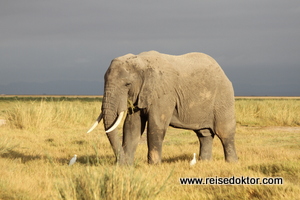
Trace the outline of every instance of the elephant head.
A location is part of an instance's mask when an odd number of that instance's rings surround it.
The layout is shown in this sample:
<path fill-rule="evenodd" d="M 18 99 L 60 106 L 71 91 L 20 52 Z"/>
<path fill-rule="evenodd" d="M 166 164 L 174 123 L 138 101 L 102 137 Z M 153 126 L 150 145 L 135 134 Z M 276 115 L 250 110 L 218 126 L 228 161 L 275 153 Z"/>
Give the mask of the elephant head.
<path fill-rule="evenodd" d="M 148 63 L 145 59 L 141 59 L 137 56 L 132 54 L 127 54 L 127 55 L 114 59 L 111 63 L 104 77 L 105 80 L 104 93 L 101 112 L 97 120 L 87 133 L 91 132 L 98 124 L 103 119 L 105 130 L 118 161 L 122 163 L 124 159 L 124 155 L 121 143 L 120 143 L 116 129 L 121 122 L 123 117 L 126 113 L 129 114 L 135 110 L 139 110 L 147 107 L 155 97 L 159 88 L 155 87 L 155 85 L 150 83 L 155 83 L 154 79 L 157 78 L 157 74 L 151 65 L 149 60 Z"/>

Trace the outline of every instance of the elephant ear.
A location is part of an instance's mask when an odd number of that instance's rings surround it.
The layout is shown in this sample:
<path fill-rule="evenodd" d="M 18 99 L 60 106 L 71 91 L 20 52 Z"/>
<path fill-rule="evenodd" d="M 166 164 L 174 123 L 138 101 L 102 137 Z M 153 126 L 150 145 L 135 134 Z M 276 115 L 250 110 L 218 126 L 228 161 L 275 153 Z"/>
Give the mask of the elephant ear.
<path fill-rule="evenodd" d="M 153 101 L 158 99 L 161 95 L 163 86 L 161 82 L 162 80 L 162 78 L 156 70 L 150 67 L 146 69 L 145 68 L 143 81 L 141 88 L 141 90 L 138 97 L 138 105 L 136 105 L 140 108 L 146 108 L 150 106 L 153 102 Z"/>

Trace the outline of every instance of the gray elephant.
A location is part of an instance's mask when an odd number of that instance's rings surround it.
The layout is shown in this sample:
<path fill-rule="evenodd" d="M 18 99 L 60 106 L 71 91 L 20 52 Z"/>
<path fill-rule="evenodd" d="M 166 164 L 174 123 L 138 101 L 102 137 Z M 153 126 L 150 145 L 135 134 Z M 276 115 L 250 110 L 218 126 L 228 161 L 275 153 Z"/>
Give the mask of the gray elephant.
<path fill-rule="evenodd" d="M 147 124 L 148 164 L 157 164 L 161 163 L 162 150 L 162 145 L 166 131 L 169 126 L 185 129 L 193 130 L 198 136 L 200 143 L 200 160 L 210 160 L 212 157 L 212 144 L 214 136 L 217 135 L 221 141 L 223 146 L 226 162 L 233 162 L 238 160 L 236 153 L 234 141 L 236 121 L 235 122 L 234 99 L 234 91 L 231 83 L 221 68 L 215 60 L 206 54 L 200 53 L 189 53 L 184 55 L 176 56 L 164 54 L 154 51 L 140 53 L 139 55 L 128 54 L 114 59 L 111 63 L 105 75 L 105 87 L 102 107 L 102 111 L 95 123 L 87 133 L 91 132 L 103 118 L 106 133 L 117 159 L 120 164 L 133 164 L 135 151 Z M 123 141 L 122 146 L 119 140 L 116 128 L 120 123 L 124 115 L 126 115 L 123 127 Z"/>

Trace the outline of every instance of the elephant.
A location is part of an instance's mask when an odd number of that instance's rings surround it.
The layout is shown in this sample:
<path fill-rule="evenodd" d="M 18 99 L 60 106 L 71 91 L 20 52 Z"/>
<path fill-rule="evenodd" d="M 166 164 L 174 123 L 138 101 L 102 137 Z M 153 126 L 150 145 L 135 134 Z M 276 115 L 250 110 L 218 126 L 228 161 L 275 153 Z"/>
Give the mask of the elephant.
<path fill-rule="evenodd" d="M 105 82 L 103 100 L 100 114 L 93 126 L 89 129 L 88 133 L 92 131 L 103 118 L 104 127 L 112 148 L 116 157 L 116 163 L 121 164 L 132 165 L 134 162 L 134 155 L 141 137 L 147 125 L 148 164 L 160 164 L 162 159 L 162 145 L 168 126 L 178 128 L 192 130 L 197 134 L 200 143 L 199 160 L 212 160 L 212 144 L 215 134 L 220 139 L 224 150 L 225 161 L 230 162 L 236 162 L 238 159 L 236 152 L 234 139 L 236 126 L 234 104 L 234 92 L 232 84 L 216 61 L 207 54 L 194 52 L 181 55 L 171 55 L 160 53 L 156 51 L 151 51 L 147 52 L 143 52 L 137 55 L 129 54 L 113 59 L 104 76 Z M 121 123 L 123 116 L 126 116 L 123 126 L 123 134 L 122 145 L 118 135 L 117 127 Z"/>

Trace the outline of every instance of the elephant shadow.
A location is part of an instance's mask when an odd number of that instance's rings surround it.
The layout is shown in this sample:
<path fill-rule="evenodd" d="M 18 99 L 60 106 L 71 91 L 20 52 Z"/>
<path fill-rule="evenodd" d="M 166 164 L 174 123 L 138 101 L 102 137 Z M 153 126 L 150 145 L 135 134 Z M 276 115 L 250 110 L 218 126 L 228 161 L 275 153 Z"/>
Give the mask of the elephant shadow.
<path fill-rule="evenodd" d="M 114 165 L 115 163 L 115 156 L 113 155 L 103 155 L 99 156 L 95 155 L 85 155 L 83 156 L 78 156 L 76 162 L 81 164 L 83 165 L 96 166 L 105 164 L 110 165 Z M 69 163 L 69 160 L 68 161 Z"/>
<path fill-rule="evenodd" d="M 19 159 L 21 163 L 25 164 L 25 163 L 37 160 L 44 160 L 51 163 L 58 163 L 62 165 L 68 165 L 71 158 L 62 157 L 60 158 L 56 158 L 52 157 L 49 155 L 29 155 L 13 150 L 8 150 L 7 152 L 0 154 L 0 157 L 10 159 Z M 88 155 L 86 155 L 78 156 L 76 162 L 77 163 L 83 165 L 96 166 L 105 164 L 106 165 L 115 165 L 115 156 L 113 155 L 103 155 L 99 156 L 92 154 Z M 183 162 L 187 162 L 191 160 L 192 156 L 189 154 L 184 154 L 178 156 L 166 158 L 162 162 L 168 163 Z"/>
<path fill-rule="evenodd" d="M 193 156 L 189 154 L 184 154 L 182 155 L 177 156 L 173 157 L 170 157 L 165 159 L 164 158 L 162 162 L 170 163 L 181 162 L 186 162 L 192 160 Z"/>
<path fill-rule="evenodd" d="M 39 160 L 43 159 L 43 156 L 39 155 L 28 155 L 18 152 L 14 150 L 7 150 L 7 152 L 0 154 L 0 157 L 10 159 L 19 159 L 21 163 L 27 163 L 28 161 Z"/>

